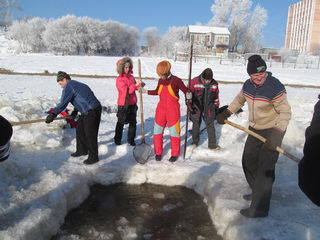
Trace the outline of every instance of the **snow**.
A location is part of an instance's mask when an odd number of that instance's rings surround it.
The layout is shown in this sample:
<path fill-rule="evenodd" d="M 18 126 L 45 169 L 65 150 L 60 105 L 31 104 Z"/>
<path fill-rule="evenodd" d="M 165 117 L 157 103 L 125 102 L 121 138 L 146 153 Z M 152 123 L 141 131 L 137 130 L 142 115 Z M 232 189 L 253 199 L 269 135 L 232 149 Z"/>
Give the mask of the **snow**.
<path fill-rule="evenodd" d="M 195 25 L 189 25 L 189 32 L 194 33 L 206 33 L 223 34 L 230 35 L 228 28 L 222 27 L 203 26 Z"/>
<path fill-rule="evenodd" d="M 163 161 L 157 162 L 153 157 L 144 165 L 137 164 L 132 155 L 133 147 L 126 144 L 118 146 L 113 144 L 114 129 L 116 124 L 116 114 L 103 112 L 99 132 L 99 149 L 100 161 L 96 164 L 88 166 L 81 163 L 86 157 L 74 158 L 69 155 L 75 151 L 75 130 L 68 128 L 63 129 L 64 121 L 55 121 L 50 124 L 38 123 L 14 127 L 14 134 L 11 140 L 12 150 L 8 160 L 0 164 L 0 239 L 48 239 L 57 232 L 69 210 L 79 205 L 89 195 L 89 188 L 93 183 L 108 184 L 123 182 L 131 184 L 151 183 L 171 186 L 180 185 L 193 189 L 203 197 L 213 222 L 219 234 L 225 239 L 278 239 L 283 240 L 320 239 L 320 210 L 308 200 L 298 187 L 297 180 L 297 164 L 281 154 L 276 169 L 276 180 L 274 184 L 269 216 L 261 219 L 250 219 L 240 216 L 239 210 L 249 206 L 248 202 L 242 199 L 242 195 L 249 191 L 241 166 L 241 157 L 246 137 L 245 133 L 227 125 L 216 125 L 218 143 L 223 148 L 219 151 L 208 150 L 206 133 L 202 133 L 200 144 L 197 148 L 191 148 L 191 137 L 188 138 L 188 145 L 185 162 L 181 157 L 173 164 L 167 161 L 170 156 L 169 131 L 165 130 Z M 12 121 L 21 121 L 33 119 L 45 118 L 45 112 L 59 102 L 61 90 L 54 76 L 0 75 L 0 114 Z M 19 72 L 42 73 L 46 70 L 53 74 L 62 69 L 71 74 L 99 75 L 112 76 L 116 75 L 115 64 L 119 57 L 77 56 L 55 56 L 47 54 L 34 54 L 14 55 L 4 53 L 0 55 L 0 67 Z M 301 159 L 304 140 L 304 132 L 311 119 L 319 90 L 315 88 L 300 87 L 300 88 L 287 87 L 288 97 L 293 113 L 282 147 Z M 212 67 L 217 80 L 244 82 L 247 78 L 245 65 L 233 64 L 223 65 L 196 61 L 193 65 L 193 77 L 207 67 Z M 114 78 L 104 78 L 74 77 L 74 79 L 88 84 L 103 105 L 111 108 L 116 106 L 117 95 Z M 320 86 L 319 81 L 319 70 L 270 68 L 269 70 L 284 83 Z M 144 96 L 144 109 L 146 142 L 152 146 L 153 120 L 158 96 Z M 221 105 L 229 104 L 241 88 L 242 84 L 220 84 L 220 97 Z M 156 78 L 155 70 L 156 64 L 162 58 L 142 58 L 142 76 Z M 172 73 L 183 78 L 188 77 L 188 64 L 184 62 L 172 62 Z M 248 114 L 246 106 L 244 112 L 236 116 L 232 116 L 230 120 L 244 126 L 248 126 Z M 118 226 L 124 239 L 135 239 L 136 231 Z M 182 111 L 181 124 L 183 138 L 185 130 L 185 107 L 183 97 L 180 101 Z M 146 80 L 146 89 L 155 89 L 156 81 Z M 138 124 L 137 142 L 140 142 L 140 124 Z M 92 236 L 108 233 L 99 233 L 93 227 Z M 137 72 L 137 58 L 133 58 L 135 65 L 135 76 Z M 122 139 L 126 140 L 126 128 Z"/>

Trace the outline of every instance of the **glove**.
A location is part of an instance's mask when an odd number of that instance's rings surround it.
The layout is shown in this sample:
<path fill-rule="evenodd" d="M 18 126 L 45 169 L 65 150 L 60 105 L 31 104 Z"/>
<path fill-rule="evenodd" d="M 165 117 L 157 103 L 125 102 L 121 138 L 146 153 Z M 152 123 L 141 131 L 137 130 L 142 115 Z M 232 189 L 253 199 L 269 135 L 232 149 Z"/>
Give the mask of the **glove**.
<path fill-rule="evenodd" d="M 187 92 L 186 95 L 186 100 L 192 100 L 192 92 Z"/>
<path fill-rule="evenodd" d="M 77 110 L 73 110 L 70 115 L 70 118 L 74 120 L 75 120 L 78 114 L 78 111 Z"/>
<path fill-rule="evenodd" d="M 196 110 L 192 103 L 192 100 L 191 99 L 187 99 L 186 102 L 187 107 L 188 111 L 192 114 L 194 114 Z"/>
<path fill-rule="evenodd" d="M 272 128 L 270 131 L 269 135 L 265 143 L 265 146 L 269 149 L 273 151 L 276 151 L 276 147 L 279 146 L 280 148 L 281 144 L 284 134 L 285 133 L 281 130 L 277 128 Z"/>
<path fill-rule="evenodd" d="M 187 107 L 188 111 L 192 114 L 195 114 L 196 113 L 196 109 L 191 105 L 188 105 Z"/>
<path fill-rule="evenodd" d="M 218 114 L 216 118 L 218 123 L 221 124 L 225 124 L 225 120 L 229 119 L 227 118 L 231 116 L 231 113 L 227 108 L 225 109 L 220 113 Z"/>
<path fill-rule="evenodd" d="M 44 121 L 48 124 L 52 122 L 53 122 L 54 119 L 57 115 L 55 113 L 51 113 L 46 117 L 46 121 Z"/>
<path fill-rule="evenodd" d="M 48 114 L 54 113 L 54 108 L 51 108 L 47 111 L 45 112 Z"/>
<path fill-rule="evenodd" d="M 145 85 L 144 81 L 143 83 L 139 78 L 137 81 L 136 79 L 136 86 L 139 87 L 144 87 Z"/>
<path fill-rule="evenodd" d="M 143 94 L 147 94 L 148 91 L 142 87 L 140 89 Z"/>

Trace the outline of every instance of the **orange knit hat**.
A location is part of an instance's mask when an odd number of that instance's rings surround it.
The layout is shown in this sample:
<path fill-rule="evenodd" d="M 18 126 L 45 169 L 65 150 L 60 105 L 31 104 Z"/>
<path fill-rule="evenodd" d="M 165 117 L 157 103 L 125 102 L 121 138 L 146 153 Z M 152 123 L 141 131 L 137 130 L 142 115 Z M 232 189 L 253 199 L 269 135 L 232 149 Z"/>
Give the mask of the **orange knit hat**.
<path fill-rule="evenodd" d="M 156 71 L 157 71 L 157 74 L 161 76 L 162 74 L 162 76 L 165 75 L 169 75 L 171 67 L 171 65 L 169 61 L 163 60 L 165 61 L 162 61 L 158 63 Z"/>

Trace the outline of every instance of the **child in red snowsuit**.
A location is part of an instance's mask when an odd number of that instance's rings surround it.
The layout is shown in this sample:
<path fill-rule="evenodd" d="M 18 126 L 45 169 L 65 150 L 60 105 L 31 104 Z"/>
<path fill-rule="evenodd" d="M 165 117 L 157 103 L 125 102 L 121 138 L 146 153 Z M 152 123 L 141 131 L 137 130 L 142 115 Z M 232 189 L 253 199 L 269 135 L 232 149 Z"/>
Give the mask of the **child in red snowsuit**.
<path fill-rule="evenodd" d="M 179 95 L 178 93 L 180 89 L 185 95 L 188 90 L 180 78 L 172 75 L 170 71 L 172 65 L 167 61 L 160 61 L 157 66 L 157 73 L 160 78 L 156 89 L 147 91 L 147 95 L 159 95 L 160 99 L 156 109 L 154 131 L 154 149 L 157 161 L 161 161 L 163 150 L 163 130 L 167 124 L 170 132 L 171 148 L 171 158 L 168 160 L 171 162 L 175 162 L 178 158 L 180 154 L 180 112 Z"/>

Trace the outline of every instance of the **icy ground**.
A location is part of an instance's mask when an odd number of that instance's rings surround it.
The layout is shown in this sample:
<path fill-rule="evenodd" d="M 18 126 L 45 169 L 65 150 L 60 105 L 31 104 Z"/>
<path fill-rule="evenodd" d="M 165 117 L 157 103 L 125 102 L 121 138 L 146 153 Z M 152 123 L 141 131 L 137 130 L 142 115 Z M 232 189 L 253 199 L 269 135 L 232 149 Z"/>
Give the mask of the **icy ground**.
<path fill-rule="evenodd" d="M 272 239 L 288 240 L 313 239 L 320 239 L 320 210 L 306 198 L 297 186 L 297 164 L 283 155 L 279 156 L 269 217 L 261 219 L 248 219 L 241 216 L 239 210 L 250 205 L 241 196 L 249 191 L 241 168 L 241 157 L 246 134 L 230 126 L 216 125 L 218 141 L 223 150 L 216 152 L 207 149 L 207 140 L 206 133 L 202 133 L 200 146 L 194 149 L 188 146 L 185 162 L 181 157 L 174 165 L 167 161 L 170 156 L 168 131 L 165 131 L 165 154 L 163 162 L 156 162 L 153 156 L 146 165 L 137 165 L 132 156 L 132 147 L 125 144 L 126 132 L 124 132 L 123 145 L 117 147 L 113 143 L 113 138 L 116 119 L 115 113 L 103 112 L 99 134 L 99 144 L 100 162 L 92 166 L 85 166 L 82 162 L 85 158 L 72 158 L 69 154 L 75 151 L 75 133 L 73 129 L 62 129 L 64 121 L 56 121 L 50 125 L 39 123 L 14 127 L 11 157 L 5 162 L 0 164 L 0 239 L 48 239 L 57 232 L 68 210 L 77 206 L 88 196 L 89 186 L 93 183 L 109 184 L 119 182 L 124 182 L 132 184 L 151 183 L 167 185 L 182 185 L 193 189 L 204 197 L 213 222 L 220 235 L 229 240 Z M 48 77 L 17 75 L 0 75 L 0 114 L 13 122 L 46 117 L 45 111 L 52 107 L 59 101 L 61 90 L 53 77 Z M 19 71 L 36 72 L 64 70 L 71 73 L 102 74 L 115 75 L 114 62 L 115 58 L 104 58 L 100 61 L 95 57 L 67 57 L 55 62 L 56 56 L 0 56 L 1 67 Z M 282 147 L 294 155 L 301 158 L 304 141 L 304 132 L 310 121 L 319 90 L 311 88 L 297 88 L 287 87 L 289 101 L 292 107 L 293 117 L 289 125 Z M 116 96 L 115 79 L 74 78 L 89 85 L 104 106 L 116 106 Z M 299 74 L 297 70 L 287 69 L 270 69 L 281 79 L 276 73 L 282 74 L 284 83 L 290 81 L 318 85 L 319 72 L 309 71 Z M 154 111 L 158 100 L 158 96 L 144 96 L 146 128 L 146 142 L 152 145 Z M 194 77 L 202 69 L 208 66 L 220 74 L 219 79 L 233 80 L 238 72 L 246 71 L 242 65 L 234 71 L 219 70 L 220 66 L 203 63 L 194 64 Z M 220 84 L 220 93 L 221 105 L 228 104 L 241 88 L 241 84 Z M 238 116 L 232 116 L 230 120 L 244 126 L 248 126 L 248 114 L 245 106 L 244 112 Z M 177 76 L 187 77 L 187 63 L 172 63 Z M 155 64 L 159 59 L 144 59 L 143 66 L 150 67 L 149 72 L 154 72 Z M 181 97 L 182 115 L 181 124 L 182 138 L 185 131 L 185 105 Z M 153 89 L 157 82 L 149 80 L 147 84 L 147 89 Z M 243 73 L 238 75 L 238 81 L 244 81 L 247 77 Z M 147 70 L 143 67 L 143 75 L 152 77 Z M 140 129 L 137 133 L 139 143 Z M 192 141 L 189 136 L 188 145 Z"/>

